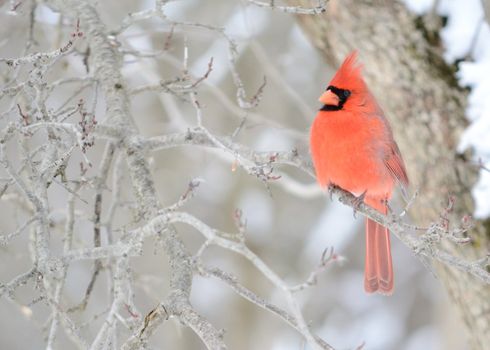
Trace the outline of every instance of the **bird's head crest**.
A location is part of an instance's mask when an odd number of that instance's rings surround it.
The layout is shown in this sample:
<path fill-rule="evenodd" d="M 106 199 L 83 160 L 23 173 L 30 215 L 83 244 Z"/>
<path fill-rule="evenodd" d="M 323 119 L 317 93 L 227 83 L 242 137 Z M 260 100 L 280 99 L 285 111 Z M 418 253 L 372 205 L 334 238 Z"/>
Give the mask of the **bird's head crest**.
<path fill-rule="evenodd" d="M 366 89 L 366 85 L 362 76 L 362 65 L 357 61 L 358 57 L 358 51 L 353 51 L 347 56 L 341 66 L 338 70 L 335 75 L 332 79 L 329 85 L 340 89 L 344 89 L 349 90 L 353 92 L 362 92 Z"/>

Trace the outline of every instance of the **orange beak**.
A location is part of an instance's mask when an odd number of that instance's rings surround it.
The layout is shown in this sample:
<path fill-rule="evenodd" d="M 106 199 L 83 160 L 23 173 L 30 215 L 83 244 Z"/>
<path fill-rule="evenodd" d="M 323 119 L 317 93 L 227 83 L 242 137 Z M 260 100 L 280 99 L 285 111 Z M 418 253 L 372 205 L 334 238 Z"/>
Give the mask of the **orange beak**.
<path fill-rule="evenodd" d="M 338 96 L 336 94 L 329 90 L 327 90 L 320 96 L 319 101 L 326 105 L 329 105 L 338 106 L 340 101 L 339 100 Z"/>

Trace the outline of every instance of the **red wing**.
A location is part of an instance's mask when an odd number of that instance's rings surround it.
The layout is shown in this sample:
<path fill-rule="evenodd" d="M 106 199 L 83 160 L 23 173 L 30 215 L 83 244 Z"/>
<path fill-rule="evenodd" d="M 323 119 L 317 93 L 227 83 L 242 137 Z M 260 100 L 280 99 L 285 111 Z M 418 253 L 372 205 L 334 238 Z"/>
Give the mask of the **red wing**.
<path fill-rule="evenodd" d="M 393 141 L 389 155 L 386 157 L 384 162 L 386 166 L 390 173 L 393 177 L 398 182 L 401 187 L 404 196 L 406 196 L 406 190 L 409 184 L 408 175 L 407 177 L 405 166 L 398 147 L 396 143 Z"/>

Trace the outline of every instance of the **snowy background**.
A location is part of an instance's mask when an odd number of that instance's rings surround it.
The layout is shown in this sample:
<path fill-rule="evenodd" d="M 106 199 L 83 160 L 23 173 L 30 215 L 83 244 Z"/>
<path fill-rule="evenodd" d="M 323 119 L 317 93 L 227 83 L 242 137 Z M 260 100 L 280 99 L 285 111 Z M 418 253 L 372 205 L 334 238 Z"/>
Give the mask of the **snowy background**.
<path fill-rule="evenodd" d="M 350 209 L 330 200 L 316 186 L 313 179 L 290 169 L 283 170 L 306 186 L 299 195 L 284 189 L 279 180 L 271 185 L 272 196 L 261 182 L 239 171 L 231 172 L 230 159 L 206 149 L 184 148 L 154 153 L 151 161 L 153 174 L 158 178 L 157 189 L 163 204 L 178 198 L 191 178 L 199 177 L 205 180 L 187 209 L 202 220 L 225 231 L 233 231 L 233 208 L 241 208 L 248 221 L 247 240 L 249 247 L 292 284 L 301 283 L 318 263 L 324 248 L 332 247 L 345 258 L 344 263 L 333 265 L 321 275 L 316 286 L 299 294 L 306 318 L 318 334 L 339 349 L 354 349 L 365 342 L 367 350 L 465 349 L 464 337 L 455 314 L 438 282 L 400 242 L 392 240 L 395 274 L 395 294 L 391 297 L 366 295 L 363 290 L 364 247 L 362 218 L 354 218 Z M 237 140 L 258 150 L 290 150 L 296 147 L 301 154 L 306 154 L 308 130 L 318 107 L 317 98 L 334 72 L 333 67 L 327 67 L 290 15 L 246 5 L 239 1 L 185 0 L 169 3 L 166 13 L 172 19 L 222 26 L 239 44 L 238 68 L 250 95 L 259 87 L 265 74 L 268 81 L 262 102 L 257 109 L 247 114 L 247 121 Z M 445 58 L 449 62 L 459 62 L 458 78 L 462 86 L 471 86 L 467 115 L 471 125 L 461 139 L 460 151 L 473 146 L 476 160 L 490 167 L 490 40 L 490 30 L 479 0 L 448 0 L 444 1 L 406 0 L 407 6 L 416 13 L 434 11 L 447 18 L 447 24 L 441 32 L 446 48 Z M 124 75 L 129 85 L 134 87 L 174 77 L 181 69 L 184 41 L 188 42 L 190 71 L 197 76 L 205 73 L 210 57 L 214 58 L 213 71 L 199 92 L 200 101 L 204 107 L 204 124 L 216 134 L 230 135 L 246 114 L 236 106 L 229 68 L 226 42 L 206 31 L 190 30 L 187 32 L 176 31 L 168 54 L 157 59 L 136 60 L 127 55 Z M 302 339 L 283 322 L 241 299 L 218 282 L 196 277 L 191 302 L 219 328 L 227 328 L 225 337 L 231 349 L 303 349 Z M 144 93 L 135 98 L 132 107 L 139 129 L 147 136 L 185 130 L 194 125 L 194 111 L 186 104 L 169 94 Z M 0 349 L 25 349 L 42 347 L 44 334 L 43 323 L 48 312 L 36 304 L 31 315 L 22 311 L 31 296 L 26 292 L 18 297 L 17 303 L 4 299 L 0 300 Z M 142 256 L 134 262 L 134 277 L 140 288 L 135 291 L 140 309 L 147 312 L 165 295 L 166 281 L 163 254 L 149 241 Z M 283 306 L 281 295 L 248 264 L 230 253 L 214 248 L 205 255 L 206 262 L 236 274 L 241 282 L 256 292 Z M 150 19 L 127 29 L 121 39 L 124 48 L 151 52 L 160 49 L 170 28 Z M 14 40 L 11 33 L 23 33 L 26 15 L 20 8 L 17 14 L 8 13 L 8 4 L 4 4 L 0 16 L 2 22 L 0 56 L 11 57 L 19 54 L 18 37 Z M 155 348 L 198 349 L 202 346 L 194 336 L 168 321 L 153 338 Z M 127 13 L 154 6 L 151 1 L 126 1 L 100 1 L 97 6 L 108 28 L 116 28 Z M 36 36 L 39 40 L 39 50 L 49 50 L 60 17 L 41 4 L 36 11 Z M 0 251 L 0 281 L 8 281 L 14 272 L 21 271 L 29 256 L 10 247 Z M 79 264 L 67 284 L 68 304 L 76 304 L 82 296 L 91 273 L 90 264 Z M 474 190 L 477 217 L 490 216 L 490 172 L 482 170 L 480 179 Z M 0 202 L 0 227 L 2 232 L 9 232 L 17 220 L 13 208 Z M 68 65 L 53 73 L 58 76 L 83 75 L 85 69 L 78 58 L 70 56 Z M 100 314 L 106 286 L 100 282 L 89 305 L 88 315 Z M 187 227 L 179 227 L 190 250 L 198 250 L 202 238 Z M 88 323 L 84 331 L 89 335 L 101 325 L 98 319 L 79 317 Z M 54 190 L 54 205 L 62 206 L 67 195 L 59 188 Z M 97 165 L 103 145 L 96 145 L 88 154 L 93 163 Z M 79 227 L 80 241 L 91 242 L 84 232 L 89 227 Z M 19 271 L 2 268 L 13 261 Z M 99 106 L 96 116 L 103 116 L 103 106 Z M 19 331 L 30 336 L 18 339 Z M 27 236 L 15 243 L 19 248 Z"/>

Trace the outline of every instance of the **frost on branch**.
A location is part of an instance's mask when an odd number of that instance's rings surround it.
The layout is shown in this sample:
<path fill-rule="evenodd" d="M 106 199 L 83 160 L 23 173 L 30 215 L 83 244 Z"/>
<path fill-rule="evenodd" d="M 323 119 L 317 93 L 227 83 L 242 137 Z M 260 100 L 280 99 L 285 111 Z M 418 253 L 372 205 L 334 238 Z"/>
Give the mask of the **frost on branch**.
<path fill-rule="evenodd" d="M 22 264 L 7 265 L 0 286 L 0 295 L 32 324 L 39 324 L 43 344 L 49 349 L 71 347 L 97 349 L 136 349 L 151 347 L 155 338 L 196 348 L 200 342 L 210 349 L 224 349 L 229 345 L 227 311 L 212 316 L 197 300 L 209 298 L 206 288 L 196 287 L 198 278 L 219 283 L 218 290 L 249 302 L 314 349 L 331 349 L 307 314 L 301 295 L 313 289 L 341 258 L 337 251 L 323 247 L 313 266 L 293 280 L 287 275 L 302 263 L 289 257 L 298 253 L 287 248 L 295 245 L 287 228 L 304 232 L 307 222 L 285 214 L 277 225 L 286 232 L 279 236 L 263 233 L 267 244 L 261 247 L 253 241 L 261 229 L 231 195 L 231 187 L 254 186 L 264 201 L 277 201 L 283 191 L 294 195 L 313 212 L 318 205 L 311 202 L 323 194 L 313 185 L 304 185 L 298 177 L 313 184 L 312 171 L 304 145 L 304 128 L 299 131 L 259 109 L 272 89 L 268 84 L 285 85 L 285 79 L 272 67 L 265 67 L 258 80 L 252 82 L 242 73 L 243 47 L 226 28 L 172 16 L 172 1 L 156 1 L 155 7 L 129 13 L 110 26 L 90 1 L 74 1 L 23 2 L 12 6 L 12 21 L 27 21 L 26 43 L 1 42 L 10 48 L 0 61 L 4 81 L 0 95 L 2 105 L 0 140 L 0 195 L 9 219 L 0 237 L 3 259 L 19 259 Z M 363 205 L 358 211 L 386 225 L 418 255 L 462 269 L 488 283 L 487 260 L 467 262 L 439 250 L 438 241 L 448 239 L 464 244 L 467 227 L 453 229 L 441 221 L 418 235 L 396 214 L 384 218 Z M 293 144 L 281 150 L 257 150 L 253 141 L 257 130 L 282 130 Z M 316 14 L 325 11 L 325 1 L 319 1 L 310 8 L 288 7 L 272 2 L 247 1 L 249 6 L 302 14 Z M 248 285 L 246 274 L 234 271 L 235 258 L 267 288 Z M 206 45 L 221 45 L 224 57 L 202 54 Z M 212 258 L 218 249 L 232 255 L 229 261 Z M 283 99 L 299 100 L 297 93 L 285 88 Z M 352 205 L 350 194 L 336 190 L 344 204 Z M 35 29 L 43 25 L 49 29 L 45 38 L 38 38 Z M 42 17 L 28 15 L 42 12 L 55 23 L 45 24 Z M 213 80 L 218 73 L 226 75 L 228 83 Z M 281 256 L 282 264 L 275 264 L 268 254 Z M 257 58 L 262 54 L 258 45 L 252 48 Z M 305 121 L 314 114 L 305 107 Z M 226 166 L 207 167 L 208 162 Z M 182 331 L 191 337 L 178 337 Z"/>

